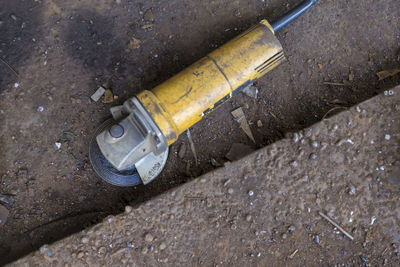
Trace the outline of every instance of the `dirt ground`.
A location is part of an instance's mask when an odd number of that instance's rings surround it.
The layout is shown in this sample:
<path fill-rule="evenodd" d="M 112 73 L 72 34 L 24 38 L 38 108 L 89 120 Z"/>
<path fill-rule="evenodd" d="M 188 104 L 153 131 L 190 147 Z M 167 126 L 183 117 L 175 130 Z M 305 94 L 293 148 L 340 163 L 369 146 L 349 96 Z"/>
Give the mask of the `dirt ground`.
<path fill-rule="evenodd" d="M 334 116 L 288 136 L 243 158 L 172 189 L 134 207 L 127 206 L 122 214 L 105 218 L 102 222 L 52 244 L 43 245 L 40 249 L 8 266 L 217 266 L 333 266 L 337 267 L 360 266 L 400 266 L 400 186 L 400 90 L 399 86 Z M 328 220 L 333 219 L 339 226 L 332 225 Z"/>
<path fill-rule="evenodd" d="M 255 84 L 259 91 L 258 99 L 253 99 L 241 93 L 191 129 L 200 164 L 196 166 L 189 148 L 182 159 L 176 153 L 183 142 L 189 147 L 186 135 L 181 136 L 177 143 L 172 146 L 167 166 L 158 179 L 146 187 L 128 188 L 117 188 L 104 183 L 94 173 L 88 160 L 88 143 L 95 128 L 109 116 L 109 108 L 122 102 L 140 91 L 157 85 L 263 18 L 274 19 L 298 3 L 294 0 L 244 0 L 186 1 L 174 0 L 152 1 L 107 1 L 89 0 L 75 1 L 49 0 L 0 0 L 0 57 L 5 62 L 0 62 L 0 194 L 10 194 L 15 198 L 13 204 L 8 206 L 10 213 L 5 224 L 0 226 L 2 236 L 0 240 L 0 265 L 98 221 L 108 215 L 120 213 L 126 204 L 134 205 L 213 169 L 212 158 L 221 164 L 233 143 L 242 143 L 258 148 L 279 140 L 287 133 L 303 128 L 321 119 L 333 108 L 337 111 L 362 101 L 389 87 L 400 83 L 399 75 L 378 82 L 375 72 L 400 66 L 400 2 L 396 0 L 355 0 L 321 1 L 297 21 L 277 34 L 285 50 L 287 61 Z M 234 121 L 230 112 L 237 107 L 243 107 L 257 142 L 253 144 Z M 119 98 L 112 104 L 91 101 L 89 97 L 103 83 Z M 343 83 L 343 85 L 328 85 L 323 82 Z M 60 149 L 55 148 L 55 142 L 62 142 Z M 262 120 L 262 128 L 256 125 L 257 120 Z"/>

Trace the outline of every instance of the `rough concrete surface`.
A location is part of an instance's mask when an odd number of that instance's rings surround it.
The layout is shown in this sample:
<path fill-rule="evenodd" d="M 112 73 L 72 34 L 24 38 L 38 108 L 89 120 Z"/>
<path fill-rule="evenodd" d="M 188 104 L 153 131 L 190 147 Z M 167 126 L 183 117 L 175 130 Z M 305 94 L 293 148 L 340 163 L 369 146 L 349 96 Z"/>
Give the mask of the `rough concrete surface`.
<path fill-rule="evenodd" d="M 400 83 L 400 74 L 381 80 L 375 75 L 379 70 L 399 68 L 400 30 L 400 0 L 321 0 L 301 17 L 276 35 L 285 50 L 286 61 L 255 83 L 259 93 L 256 99 L 240 93 L 190 129 L 199 160 L 195 162 L 186 134 L 181 135 L 178 141 L 170 147 L 170 153 L 166 167 L 158 178 L 148 185 L 131 188 L 118 188 L 104 182 L 93 172 L 88 159 L 89 142 L 96 128 L 110 115 L 109 108 L 119 104 L 144 89 L 151 89 L 264 18 L 273 20 L 298 4 L 301 0 L 84 0 L 75 1 L 54 0 L 0 0 L 0 59 L 0 94 L 0 195 L 11 195 L 15 201 L 7 207 L 7 222 L 0 226 L 0 265 L 15 260 L 47 243 L 51 243 L 102 220 L 108 215 L 121 213 L 126 205 L 134 206 L 165 191 L 210 171 L 227 160 L 225 156 L 235 142 L 255 149 L 263 147 L 283 138 L 285 133 L 300 130 L 321 120 L 326 114 L 330 115 L 367 99 Z M 257 143 L 249 139 L 230 113 L 241 106 Z M 119 97 L 112 103 L 94 102 L 89 98 L 102 84 Z M 177 153 L 184 143 L 184 149 Z"/>
<path fill-rule="evenodd" d="M 271 145 L 261 149 L 242 159 L 229 164 L 133 208 L 127 205 L 123 214 L 106 218 L 102 223 L 50 245 L 44 245 L 36 252 L 15 262 L 10 266 L 39 265 L 82 266 L 86 265 L 173 266 L 284 266 L 343 266 L 377 265 L 400 266 L 400 224 L 400 86 L 331 118 L 320 122 Z M 321 210 L 355 237 L 352 241 L 318 214 Z"/>

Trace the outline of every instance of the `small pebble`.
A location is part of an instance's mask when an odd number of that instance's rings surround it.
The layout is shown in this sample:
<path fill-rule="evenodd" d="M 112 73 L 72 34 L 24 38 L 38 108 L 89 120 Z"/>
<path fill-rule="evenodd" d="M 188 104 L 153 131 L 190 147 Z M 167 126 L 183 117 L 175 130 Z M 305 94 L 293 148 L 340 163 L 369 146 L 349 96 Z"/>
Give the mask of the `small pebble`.
<path fill-rule="evenodd" d="M 252 216 L 250 214 L 246 216 L 246 221 L 250 222 L 252 218 Z"/>
<path fill-rule="evenodd" d="M 19 83 L 15 82 L 17 83 L 14 83 L 14 87 L 17 88 L 19 87 Z"/>
<path fill-rule="evenodd" d="M 37 109 L 37 111 L 42 112 L 44 111 L 44 107 L 43 106 L 39 106 Z"/>
<path fill-rule="evenodd" d="M 87 244 L 89 241 L 90 240 L 86 237 L 82 237 L 81 240 L 81 241 L 83 244 Z"/>
<path fill-rule="evenodd" d="M 232 195 L 234 192 L 235 191 L 231 188 L 229 188 L 228 191 L 228 193 Z"/>
<path fill-rule="evenodd" d="M 166 244 L 167 243 L 163 242 L 159 245 L 159 249 L 162 250 L 164 250 L 166 248 Z"/>
<path fill-rule="evenodd" d="M 284 233 L 281 235 L 282 239 L 286 239 L 287 237 L 287 235 L 288 234 Z"/>
<path fill-rule="evenodd" d="M 390 140 L 391 138 L 392 137 L 388 134 L 386 134 L 385 137 L 386 140 Z"/>
<path fill-rule="evenodd" d="M 350 186 L 349 191 L 348 191 L 350 195 L 354 195 L 356 191 L 355 187 L 354 186 Z"/>
<path fill-rule="evenodd" d="M 296 228 L 294 225 L 290 225 L 287 230 L 288 230 L 289 233 L 294 232 Z"/>
<path fill-rule="evenodd" d="M 56 142 L 55 144 L 55 148 L 56 150 L 60 149 L 62 144 L 60 142 Z"/>
<path fill-rule="evenodd" d="M 251 189 L 248 193 L 249 196 L 253 196 L 254 194 L 254 193 Z"/>
<path fill-rule="evenodd" d="M 126 206 L 125 209 L 125 213 L 130 213 L 132 211 L 132 207 L 130 206 Z"/>
<path fill-rule="evenodd" d="M 78 260 L 79 259 L 83 258 L 84 254 L 85 253 L 81 251 L 81 253 L 80 251 L 77 255 Z"/>
<path fill-rule="evenodd" d="M 289 164 L 293 167 L 297 167 L 298 164 L 297 161 L 293 161 Z"/>
<path fill-rule="evenodd" d="M 367 262 L 367 260 L 364 256 L 360 255 L 360 259 L 365 263 Z"/>
<path fill-rule="evenodd" d="M 316 244 L 320 244 L 320 240 L 319 235 L 315 235 L 314 240 L 314 241 Z"/>
<path fill-rule="evenodd" d="M 312 147 L 317 148 L 319 145 L 317 141 L 313 141 L 312 143 Z"/>
<path fill-rule="evenodd" d="M 114 216 L 111 215 L 107 217 L 107 221 L 110 223 L 114 221 Z"/>
<path fill-rule="evenodd" d="M 315 153 L 311 153 L 309 157 L 310 160 L 314 160 L 317 159 L 317 154 Z"/>
<path fill-rule="evenodd" d="M 145 246 L 146 247 L 143 247 L 141 252 L 143 253 L 141 254 L 147 254 L 148 250 L 149 249 Z"/>
<path fill-rule="evenodd" d="M 153 241 L 154 237 L 149 233 L 148 232 L 145 236 L 145 241 L 149 243 Z"/>

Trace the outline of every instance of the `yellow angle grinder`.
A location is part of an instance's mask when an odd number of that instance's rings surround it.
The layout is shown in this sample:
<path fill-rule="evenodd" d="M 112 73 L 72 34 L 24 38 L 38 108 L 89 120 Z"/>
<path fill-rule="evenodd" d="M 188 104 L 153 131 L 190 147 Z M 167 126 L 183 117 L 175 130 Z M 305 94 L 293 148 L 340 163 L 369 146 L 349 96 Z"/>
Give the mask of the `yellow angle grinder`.
<path fill-rule="evenodd" d="M 101 178 L 114 185 L 121 186 L 133 186 L 141 183 L 146 184 L 150 182 L 159 175 L 167 161 L 169 146 L 175 142 L 181 134 L 234 95 L 277 66 L 284 60 L 283 48 L 274 34 L 279 30 L 315 4 L 318 0 L 306 0 L 298 6 L 273 23 L 263 20 L 216 50 L 150 91 L 146 90 L 125 101 L 123 105 L 111 108 L 113 118 L 105 122 L 98 128 L 91 141 L 89 151 L 90 160 L 94 169 Z"/>

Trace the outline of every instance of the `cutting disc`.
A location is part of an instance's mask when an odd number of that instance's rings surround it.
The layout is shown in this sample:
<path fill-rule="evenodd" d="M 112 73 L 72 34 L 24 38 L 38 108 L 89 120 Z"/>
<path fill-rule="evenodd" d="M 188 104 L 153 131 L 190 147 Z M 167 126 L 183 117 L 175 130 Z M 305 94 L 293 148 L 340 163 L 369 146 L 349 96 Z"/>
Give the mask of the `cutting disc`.
<path fill-rule="evenodd" d="M 97 143 L 96 138 L 102 131 L 115 122 L 113 119 L 108 119 L 97 129 L 91 140 L 89 148 L 89 157 L 93 168 L 99 176 L 107 182 L 117 186 L 132 186 L 143 183 L 142 182 L 141 178 L 136 169 L 135 166 L 131 166 L 131 167 L 124 170 L 120 171 L 113 167 L 109 161 L 105 158 L 100 149 Z"/>

